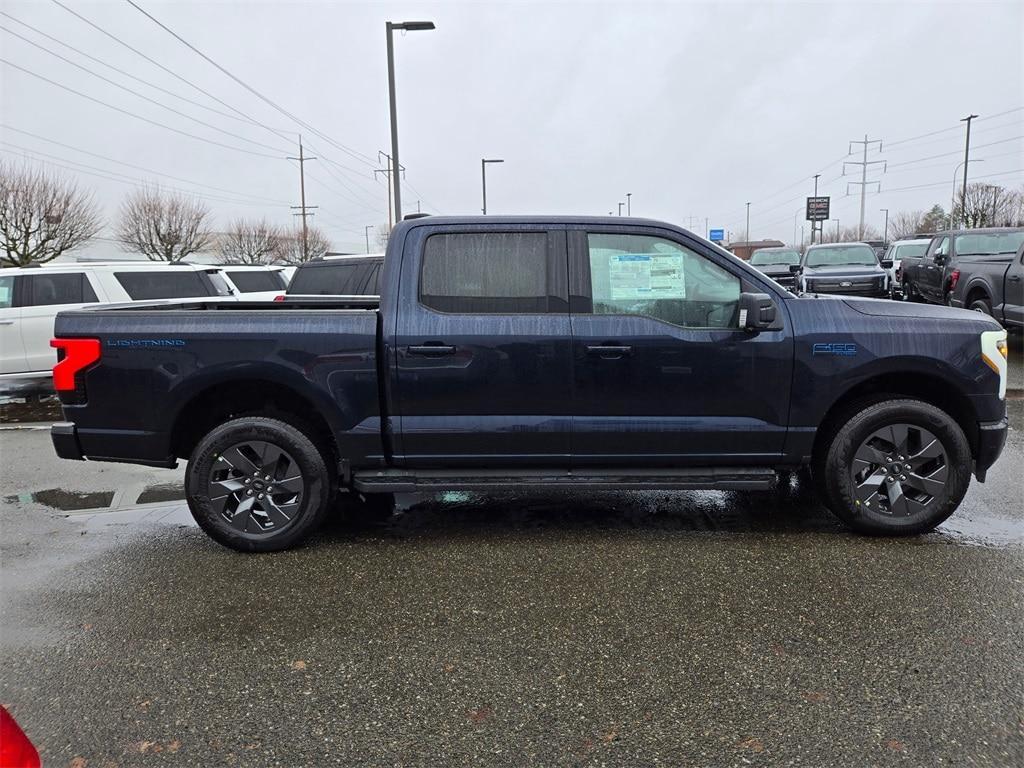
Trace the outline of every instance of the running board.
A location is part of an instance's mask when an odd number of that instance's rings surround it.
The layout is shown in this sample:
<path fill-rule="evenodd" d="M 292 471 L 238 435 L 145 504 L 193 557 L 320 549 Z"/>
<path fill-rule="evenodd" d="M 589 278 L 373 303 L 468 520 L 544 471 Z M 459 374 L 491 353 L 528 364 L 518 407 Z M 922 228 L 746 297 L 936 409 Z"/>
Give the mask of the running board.
<path fill-rule="evenodd" d="M 468 490 L 480 491 L 541 488 L 546 490 L 557 489 L 596 491 L 603 490 L 769 490 L 777 484 L 777 472 L 772 468 L 716 467 L 717 468 L 618 469 L 579 471 L 503 470 L 419 470 L 395 469 L 354 472 L 353 487 L 360 492 L 392 492 L 396 493 Z"/>

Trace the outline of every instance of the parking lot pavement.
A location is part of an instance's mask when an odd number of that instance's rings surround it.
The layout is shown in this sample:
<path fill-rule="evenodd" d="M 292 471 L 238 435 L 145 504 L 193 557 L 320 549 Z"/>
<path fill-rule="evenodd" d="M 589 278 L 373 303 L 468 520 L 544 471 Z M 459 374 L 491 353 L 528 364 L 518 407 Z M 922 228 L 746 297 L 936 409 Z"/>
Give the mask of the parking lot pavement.
<path fill-rule="evenodd" d="M 799 487 L 767 494 L 657 493 L 406 498 L 394 517 L 336 523 L 304 549 L 275 555 L 243 556 L 221 549 L 194 527 L 179 497 L 180 471 L 57 461 L 42 430 L 0 431 L 3 569 L 0 698 L 37 744 L 47 766 L 225 765 L 234 766 L 369 765 L 1020 765 L 1024 759 L 1024 588 L 1024 401 L 1013 401 L 1010 446 L 984 486 L 974 483 L 961 510 L 936 533 L 913 539 L 868 538 L 848 534 Z"/>

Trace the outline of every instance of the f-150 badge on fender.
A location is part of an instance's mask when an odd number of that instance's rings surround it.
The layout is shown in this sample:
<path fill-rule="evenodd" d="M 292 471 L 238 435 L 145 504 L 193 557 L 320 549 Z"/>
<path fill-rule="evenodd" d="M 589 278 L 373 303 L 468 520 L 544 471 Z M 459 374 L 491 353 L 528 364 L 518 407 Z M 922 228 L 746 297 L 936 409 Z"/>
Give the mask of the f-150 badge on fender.
<path fill-rule="evenodd" d="M 817 343 L 813 345 L 812 352 L 813 355 L 852 356 L 857 355 L 858 351 L 857 345 L 852 343 Z"/>

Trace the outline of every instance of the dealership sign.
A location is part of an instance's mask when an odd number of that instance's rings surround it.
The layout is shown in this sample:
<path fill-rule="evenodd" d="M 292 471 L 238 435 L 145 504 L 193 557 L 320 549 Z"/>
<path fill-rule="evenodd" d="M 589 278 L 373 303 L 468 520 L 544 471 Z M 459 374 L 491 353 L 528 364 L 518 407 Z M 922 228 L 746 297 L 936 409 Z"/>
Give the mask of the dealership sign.
<path fill-rule="evenodd" d="M 806 208 L 806 220 L 811 221 L 822 221 L 830 219 L 830 197 L 825 196 L 821 197 L 807 197 Z"/>

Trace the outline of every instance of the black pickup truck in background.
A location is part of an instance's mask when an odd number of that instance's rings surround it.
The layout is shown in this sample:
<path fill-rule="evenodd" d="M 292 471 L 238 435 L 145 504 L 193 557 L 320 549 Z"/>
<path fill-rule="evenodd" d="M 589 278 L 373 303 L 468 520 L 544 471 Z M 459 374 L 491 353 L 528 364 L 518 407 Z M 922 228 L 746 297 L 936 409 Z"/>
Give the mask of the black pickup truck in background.
<path fill-rule="evenodd" d="M 284 295 L 277 300 L 291 303 L 308 301 L 314 297 L 319 301 L 324 297 L 353 296 L 375 296 L 379 294 L 380 277 L 384 258 L 383 254 L 369 254 L 364 256 L 329 256 L 316 258 L 298 265 Z"/>
<path fill-rule="evenodd" d="M 1022 295 L 1024 291 L 1024 269 L 1021 262 L 1021 248 L 1024 244 L 1024 228 L 987 228 L 941 232 L 934 235 L 922 258 L 904 259 L 902 266 L 904 293 L 909 300 L 962 307 L 989 314 L 1008 327 L 1021 327 Z"/>
<path fill-rule="evenodd" d="M 1006 332 L 989 317 L 964 310 L 850 297 L 794 295 L 731 254 L 679 227 L 639 218 L 420 217 L 393 228 L 381 272 L 380 296 L 294 303 L 200 302 L 65 312 L 57 316 L 55 345 L 62 353 L 53 375 L 67 420 L 52 427 L 55 450 L 64 458 L 169 466 L 187 458 L 186 495 L 195 520 L 215 541 L 246 552 L 291 547 L 312 532 L 332 507 L 362 504 L 399 492 L 559 488 L 582 492 L 630 489 L 769 490 L 788 471 L 809 467 L 825 504 L 854 529 L 904 535 L 930 530 L 955 512 L 973 475 L 982 482 L 1006 438 Z"/>
<path fill-rule="evenodd" d="M 1003 254 L 973 258 L 962 258 L 951 273 L 950 280 L 952 286 L 948 298 L 950 306 L 965 308 L 985 313 L 995 318 L 1007 328 L 1018 329 L 1024 328 L 1024 242 L 1009 258 Z"/>

